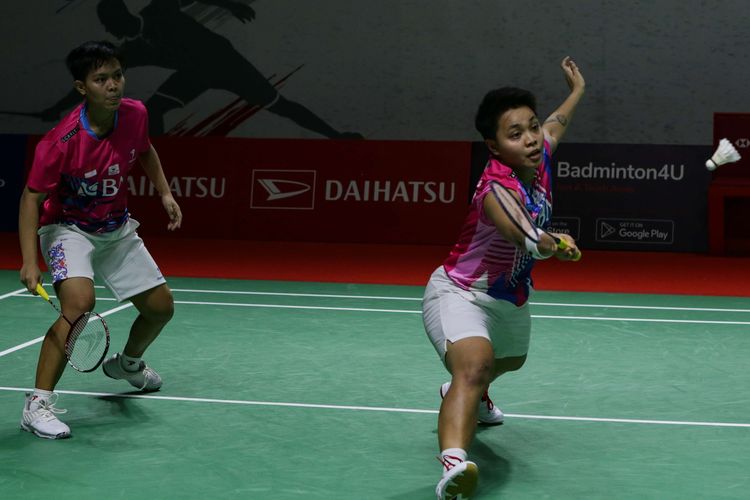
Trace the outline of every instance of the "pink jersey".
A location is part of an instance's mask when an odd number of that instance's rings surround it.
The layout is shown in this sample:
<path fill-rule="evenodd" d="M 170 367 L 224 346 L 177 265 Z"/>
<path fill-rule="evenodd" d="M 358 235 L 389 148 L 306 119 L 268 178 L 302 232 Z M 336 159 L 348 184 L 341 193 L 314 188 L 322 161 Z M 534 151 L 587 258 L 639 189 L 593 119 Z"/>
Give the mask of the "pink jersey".
<path fill-rule="evenodd" d="M 552 207 L 551 186 L 551 162 L 549 145 L 545 140 L 543 159 L 537 171 L 537 176 L 531 186 L 525 187 L 516 176 L 512 169 L 491 157 L 479 181 L 466 219 L 458 240 L 443 265 L 449 277 L 461 288 L 484 292 L 495 298 L 509 301 L 520 306 L 528 300 L 529 290 L 533 283 L 530 275 L 534 260 L 525 249 L 519 249 L 513 244 L 504 239 L 490 219 L 485 214 L 483 208 L 484 197 L 488 194 L 493 182 L 498 183 L 517 192 L 537 225 L 544 228 L 549 225 Z"/>
<path fill-rule="evenodd" d="M 116 229 L 128 220 L 126 179 L 129 171 L 135 164 L 139 154 L 148 150 L 150 146 L 148 134 L 148 116 L 145 106 L 139 100 L 123 99 L 116 115 L 114 127 L 110 134 L 102 139 L 95 136 L 88 123 L 85 103 L 78 106 L 54 128 L 44 136 L 37 146 L 27 184 L 30 189 L 48 194 L 41 211 L 40 224 L 45 225 L 56 223 L 73 224 L 87 232 L 108 232 Z"/>

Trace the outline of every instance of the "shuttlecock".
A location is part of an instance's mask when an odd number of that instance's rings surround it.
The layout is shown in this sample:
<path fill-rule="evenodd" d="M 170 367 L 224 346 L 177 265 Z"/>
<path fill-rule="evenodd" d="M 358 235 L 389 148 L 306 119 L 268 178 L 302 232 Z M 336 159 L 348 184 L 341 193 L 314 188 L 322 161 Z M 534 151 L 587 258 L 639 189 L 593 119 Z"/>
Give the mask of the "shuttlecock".
<path fill-rule="evenodd" d="M 720 140 L 718 147 L 710 159 L 706 161 L 705 165 L 708 170 L 713 171 L 719 166 L 724 164 L 738 161 L 741 157 L 735 148 L 729 140 L 725 138 Z"/>

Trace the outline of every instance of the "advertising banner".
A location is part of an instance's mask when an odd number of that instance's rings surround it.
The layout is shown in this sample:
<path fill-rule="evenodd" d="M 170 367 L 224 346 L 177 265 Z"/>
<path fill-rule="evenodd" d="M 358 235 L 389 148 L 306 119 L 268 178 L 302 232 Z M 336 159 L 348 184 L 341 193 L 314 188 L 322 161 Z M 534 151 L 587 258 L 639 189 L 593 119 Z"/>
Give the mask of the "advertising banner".
<path fill-rule="evenodd" d="M 570 233 L 584 249 L 704 252 L 707 248 L 707 193 L 711 175 L 703 165 L 710 154 L 710 146 L 688 146 L 603 144 L 570 144 L 562 143 L 553 156 L 553 231 Z M 486 147 L 479 142 L 473 146 L 472 178 L 477 180 L 487 158 Z"/>
<path fill-rule="evenodd" d="M 466 193 L 468 189 L 470 146 L 469 142 L 339 141 L 268 139 L 186 138 L 158 137 L 154 141 L 173 193 L 184 214 L 184 225 L 174 236 L 225 239 L 367 243 L 450 244 L 455 240 L 467 211 Z M 157 195 L 142 170 L 136 169 L 127 181 L 132 216 L 140 221 L 142 234 L 166 234 L 167 220 Z"/>

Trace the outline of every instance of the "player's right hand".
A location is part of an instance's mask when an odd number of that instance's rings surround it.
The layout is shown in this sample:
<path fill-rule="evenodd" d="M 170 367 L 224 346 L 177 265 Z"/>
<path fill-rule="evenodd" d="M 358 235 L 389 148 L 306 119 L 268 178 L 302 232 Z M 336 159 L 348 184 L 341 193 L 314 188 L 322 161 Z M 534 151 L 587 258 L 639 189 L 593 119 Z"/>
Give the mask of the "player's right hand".
<path fill-rule="evenodd" d="M 31 265 L 25 265 L 21 268 L 20 273 L 20 280 L 22 284 L 26 287 L 28 291 L 35 295 L 37 295 L 36 291 L 35 291 L 37 284 L 41 283 L 42 279 L 41 272 L 37 264 L 33 264 Z"/>

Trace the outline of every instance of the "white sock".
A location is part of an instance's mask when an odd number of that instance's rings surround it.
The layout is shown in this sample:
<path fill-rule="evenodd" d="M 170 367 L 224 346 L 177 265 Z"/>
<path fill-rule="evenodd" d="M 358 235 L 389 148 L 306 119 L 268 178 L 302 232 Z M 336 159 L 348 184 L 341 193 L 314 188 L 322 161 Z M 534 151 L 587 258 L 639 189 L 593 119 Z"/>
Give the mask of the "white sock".
<path fill-rule="evenodd" d="M 131 372 L 137 372 L 140 366 L 141 358 L 137 357 L 138 358 L 128 356 L 123 353 L 120 357 L 120 363 L 122 368 L 126 371 Z"/>
<path fill-rule="evenodd" d="M 35 388 L 29 406 L 29 410 L 36 410 L 40 405 L 41 401 L 49 401 L 54 391 L 49 391 Z"/>
<path fill-rule="evenodd" d="M 458 448 L 449 448 L 441 451 L 441 457 L 443 461 L 453 465 L 466 461 L 467 457 L 467 453 L 465 450 Z M 444 474 L 448 472 L 450 468 L 444 466 Z"/>

